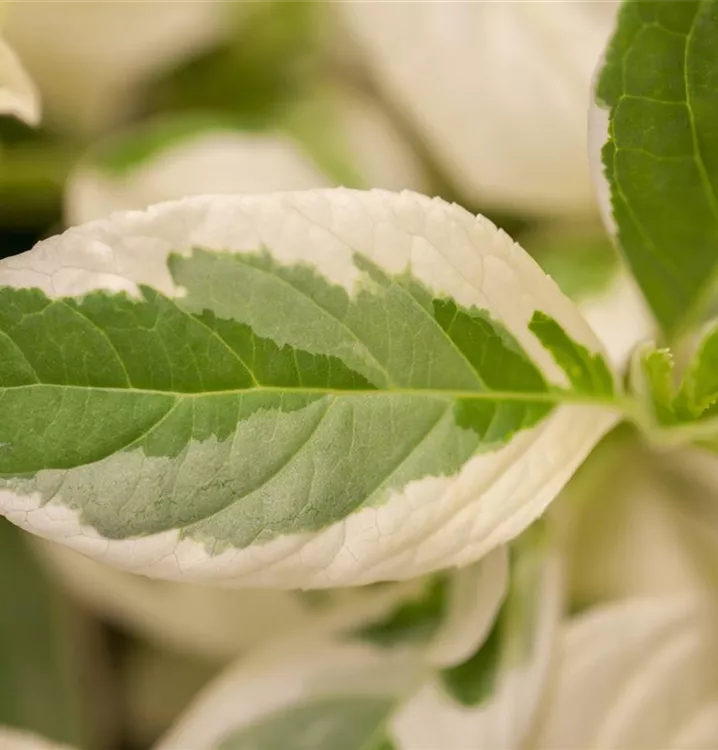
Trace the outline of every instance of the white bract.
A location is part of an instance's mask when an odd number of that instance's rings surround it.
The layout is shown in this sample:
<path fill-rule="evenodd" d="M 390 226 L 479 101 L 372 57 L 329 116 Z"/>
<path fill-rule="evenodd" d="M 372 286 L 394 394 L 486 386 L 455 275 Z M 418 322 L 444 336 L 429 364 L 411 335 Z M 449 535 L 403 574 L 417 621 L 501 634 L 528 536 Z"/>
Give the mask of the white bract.
<path fill-rule="evenodd" d="M 0 432 L 0 511 L 19 526 L 117 566 L 156 577 L 234 586 L 333 587 L 411 578 L 443 568 L 469 564 L 517 536 L 541 514 L 617 416 L 614 378 L 604 361 L 599 341 L 575 308 L 530 257 L 488 221 L 442 201 L 408 193 L 332 190 L 255 196 L 205 196 L 113 216 L 66 232 L 0 264 L 0 287 L 14 309 L 42 301 L 47 316 L 61 315 L 66 341 L 82 340 L 81 351 L 68 344 L 61 370 L 42 348 L 56 346 L 35 327 L 36 316 L 6 317 L 6 376 Z M 41 419 L 38 435 L 26 421 L 29 408 Z M 191 349 L 166 346 L 181 331 Z"/>
<path fill-rule="evenodd" d="M 613 26 L 617 2 L 562 2 L 531 0 L 527 2 L 347 2 L 337 3 L 350 31 L 365 52 L 366 60 L 386 94 L 400 106 L 463 195 L 477 206 L 554 214 L 590 213 L 594 210 L 586 150 L 586 114 L 592 70 Z"/>

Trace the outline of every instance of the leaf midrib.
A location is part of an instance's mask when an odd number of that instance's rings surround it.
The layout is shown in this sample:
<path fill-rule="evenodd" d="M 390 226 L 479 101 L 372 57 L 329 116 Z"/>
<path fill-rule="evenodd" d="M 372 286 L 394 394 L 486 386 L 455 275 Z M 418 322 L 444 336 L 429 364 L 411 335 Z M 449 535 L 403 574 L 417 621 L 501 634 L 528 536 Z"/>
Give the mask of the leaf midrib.
<path fill-rule="evenodd" d="M 107 393 L 120 393 L 165 396 L 178 399 L 203 398 L 218 396 L 238 396 L 267 393 L 281 395 L 315 395 L 347 398 L 373 396 L 382 397 L 394 395 L 413 396 L 422 396 L 431 398 L 494 401 L 512 401 L 532 403 L 574 403 L 597 404 L 615 407 L 621 406 L 622 401 L 620 397 L 601 394 L 587 394 L 556 388 L 548 391 L 528 392 L 487 390 L 483 391 L 471 390 L 416 388 L 339 389 L 335 388 L 282 386 L 255 386 L 244 388 L 217 390 L 202 392 L 187 392 L 146 388 L 127 388 L 108 386 L 88 386 L 76 384 L 42 383 L 31 383 L 24 385 L 0 387 L 0 397 L 5 392 L 43 388 L 54 388 L 67 390 L 92 391 Z"/>

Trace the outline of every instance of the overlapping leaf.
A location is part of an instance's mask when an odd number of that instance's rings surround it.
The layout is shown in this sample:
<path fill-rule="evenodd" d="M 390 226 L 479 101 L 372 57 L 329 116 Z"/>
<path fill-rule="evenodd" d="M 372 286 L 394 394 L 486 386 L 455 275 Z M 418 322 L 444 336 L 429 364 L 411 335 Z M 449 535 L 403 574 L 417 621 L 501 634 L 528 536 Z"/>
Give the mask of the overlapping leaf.
<path fill-rule="evenodd" d="M 596 99 L 609 110 L 608 139 L 601 154 L 610 192 L 610 211 L 616 226 L 619 243 L 659 323 L 668 334 L 676 334 L 704 301 L 712 285 L 718 256 L 718 106 L 718 49 L 714 43 L 718 29 L 718 5 L 711 1 L 651 2 L 632 0 L 623 4 L 616 32 L 597 80 Z M 594 137 L 605 140 L 605 133 L 596 132 Z"/>
<path fill-rule="evenodd" d="M 332 750 L 338 747 L 348 750 L 414 750 L 437 747 L 453 750 L 475 747 L 521 748 L 545 687 L 561 602 L 561 566 L 542 530 L 520 541 L 512 551 L 512 587 L 493 626 L 477 632 L 479 639 L 459 661 L 437 663 L 434 647 L 441 636 L 420 644 L 412 636 L 380 644 L 345 640 L 324 644 L 298 639 L 239 664 L 207 691 L 159 744 L 158 750 L 179 750 L 190 746 L 199 750 L 261 748 L 265 750 Z M 483 599 L 490 612 L 495 613 L 494 602 Z"/>

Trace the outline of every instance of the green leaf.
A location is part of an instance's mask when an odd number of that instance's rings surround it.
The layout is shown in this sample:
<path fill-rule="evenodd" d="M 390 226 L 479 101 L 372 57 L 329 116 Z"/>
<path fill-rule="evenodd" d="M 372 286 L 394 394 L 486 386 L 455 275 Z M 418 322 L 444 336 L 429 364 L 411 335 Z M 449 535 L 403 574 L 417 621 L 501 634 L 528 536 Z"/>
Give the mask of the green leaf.
<path fill-rule="evenodd" d="M 713 408 L 718 400 L 718 325 L 714 323 L 704 334 L 699 346 L 683 376 L 681 387 L 678 395 L 680 411 L 694 418 L 713 416 L 717 413 Z"/>
<path fill-rule="evenodd" d="M 75 623 L 66 604 L 52 587 L 32 554 L 22 533 L 4 519 L 0 519 L 0 666 L 0 724 L 38 733 L 56 741 L 81 745 L 83 740 L 80 718 L 80 686 L 73 651 L 77 646 L 71 626 Z M 6 747 L 0 736 L 0 746 Z"/>
<path fill-rule="evenodd" d="M 605 64 L 597 79 L 596 100 L 609 109 L 609 130 L 602 154 L 619 244 L 659 323 L 667 334 L 674 335 L 695 315 L 714 279 L 718 257 L 718 110 L 718 5 L 714 2 L 648 2 L 628 0 L 621 9 L 617 30 L 607 50 Z"/>
<path fill-rule="evenodd" d="M 428 581 L 422 597 L 404 603 L 384 618 L 366 625 L 354 633 L 355 637 L 367 640 L 377 645 L 389 646 L 399 643 L 429 640 L 436 633 L 446 613 L 447 603 L 447 588 L 448 580 L 445 575 L 439 575 Z"/>
<path fill-rule="evenodd" d="M 202 197 L 109 218 L 66 233 L 0 265 L 0 509 L 13 521 L 125 567 L 160 577 L 310 588 L 410 577 L 474 560 L 520 533 L 546 506 L 594 444 L 615 421 L 618 400 L 598 341 L 570 302 L 536 264 L 490 223 L 442 202 L 411 194 L 336 190 L 266 196 Z M 433 539 L 426 555 L 416 552 L 429 535 Z"/>
<path fill-rule="evenodd" d="M 506 672 L 517 669 L 526 669 L 535 658 L 542 659 L 537 642 L 543 642 L 542 630 L 546 627 L 540 620 L 548 614 L 550 631 L 554 627 L 557 608 L 555 593 L 555 571 L 547 568 L 547 552 L 549 548 L 547 529 L 542 522 L 537 522 L 511 547 L 510 582 L 508 593 L 488 635 L 469 658 L 439 673 L 442 686 L 451 698 L 463 706 L 478 706 L 491 700 Z"/>
<path fill-rule="evenodd" d="M 499 665 L 502 630 L 502 621 L 499 615 L 487 639 L 471 658 L 460 664 L 443 671 L 441 677 L 443 685 L 452 697 L 459 703 L 465 706 L 473 706 L 478 705 L 491 696 L 494 690 Z"/>

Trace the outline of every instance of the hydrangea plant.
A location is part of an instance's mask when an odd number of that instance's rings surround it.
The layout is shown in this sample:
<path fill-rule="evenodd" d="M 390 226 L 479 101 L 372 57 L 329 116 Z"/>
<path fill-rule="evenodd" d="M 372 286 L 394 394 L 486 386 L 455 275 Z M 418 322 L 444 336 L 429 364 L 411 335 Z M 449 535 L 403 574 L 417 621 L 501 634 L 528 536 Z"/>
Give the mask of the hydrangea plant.
<path fill-rule="evenodd" d="M 550 750 L 584 748 L 709 748 L 718 746 L 717 612 L 718 526 L 709 495 L 718 489 L 718 328 L 715 321 L 718 251 L 718 2 L 625 2 L 600 8 L 540 9 L 549 28 L 565 22 L 576 38 L 597 19 L 616 25 L 595 73 L 587 128 L 576 136 L 574 117 L 565 122 L 571 144 L 586 139 L 600 211 L 619 256 L 600 269 L 584 254 L 585 272 L 563 282 L 562 260 L 541 258 L 539 235 L 525 235 L 535 258 L 491 220 L 441 198 L 365 187 L 390 178 L 414 188 L 428 178 L 406 153 L 402 172 L 362 158 L 377 140 L 357 138 L 346 116 L 335 120 L 339 162 L 288 115 L 281 137 L 275 127 L 140 128 L 97 145 L 77 167 L 66 189 L 71 227 L 0 263 L 0 514 L 35 537 L 38 550 L 88 601 L 150 635 L 220 659 L 243 652 L 158 742 L 157 750 Z M 396 47 L 394 35 L 411 9 L 345 4 L 336 11 L 366 49 L 367 67 L 386 76 L 379 85 L 453 170 L 467 153 L 458 179 L 471 203 L 490 192 L 502 167 L 468 146 L 467 108 L 495 95 L 485 82 L 474 99 L 422 76 L 416 48 Z M 419 28 L 431 49 L 445 49 L 448 28 L 525 20 L 517 7 L 426 5 Z M 527 210 L 587 211 L 580 167 L 573 195 L 559 173 L 545 194 L 528 182 L 523 193 L 501 184 L 488 204 L 503 206 L 524 193 Z M 250 165 L 260 141 L 269 149 L 284 143 L 279 173 L 262 164 L 245 174 L 222 173 L 223 187 L 210 195 L 193 184 L 192 157 L 210 185 L 209 149 Z M 29 120 L 29 84 L 0 46 L 0 108 Z M 0 729 L 0 748 L 45 748 L 36 735 Z M 182 615 L 181 597 L 215 616 L 202 623 Z M 296 176 L 302 190 L 282 190 L 282 174 Z M 466 43 L 439 58 L 456 67 Z M 371 18 L 381 12 L 391 21 L 379 29 Z M 460 120 L 457 139 L 445 135 Z"/>

